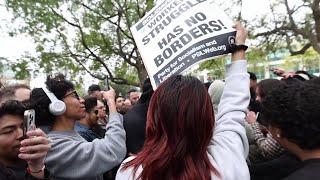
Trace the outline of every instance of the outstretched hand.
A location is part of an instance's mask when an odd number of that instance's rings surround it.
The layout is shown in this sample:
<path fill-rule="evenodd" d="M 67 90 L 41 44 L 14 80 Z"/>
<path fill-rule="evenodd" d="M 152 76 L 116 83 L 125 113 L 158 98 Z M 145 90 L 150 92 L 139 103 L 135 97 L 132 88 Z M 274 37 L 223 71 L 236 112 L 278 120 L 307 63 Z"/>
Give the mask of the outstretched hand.
<path fill-rule="evenodd" d="M 274 68 L 269 69 L 275 74 L 279 76 L 284 78 L 285 79 L 292 77 L 297 74 L 294 73 L 296 72 L 286 72 L 282 69 L 274 67 Z"/>

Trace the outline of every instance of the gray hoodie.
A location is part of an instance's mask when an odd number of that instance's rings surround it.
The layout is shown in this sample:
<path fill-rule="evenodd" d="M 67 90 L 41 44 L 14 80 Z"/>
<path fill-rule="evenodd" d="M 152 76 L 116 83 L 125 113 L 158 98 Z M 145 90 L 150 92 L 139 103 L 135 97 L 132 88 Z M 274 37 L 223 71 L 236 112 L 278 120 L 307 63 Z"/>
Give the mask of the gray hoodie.
<path fill-rule="evenodd" d="M 249 147 L 244 126 L 245 112 L 249 103 L 250 96 L 249 89 L 249 76 L 247 73 L 247 64 L 245 60 L 239 60 L 227 66 L 226 81 L 218 109 L 218 113 L 216 117 L 216 126 L 212 138 L 208 147 L 207 153 L 210 161 L 217 170 L 223 180 L 249 180 L 250 176 L 246 161 L 246 158 L 248 154 Z M 123 171 L 122 171 L 120 166 L 115 180 L 128 180 L 137 179 L 142 170 L 141 165 L 138 169 L 135 177 L 133 177 L 133 168 L 131 167 Z M 220 179 L 212 173 L 211 179 Z M 130 157 L 124 161 L 124 163 L 129 161 L 135 157 Z"/>
<path fill-rule="evenodd" d="M 117 113 L 111 113 L 109 119 L 104 139 L 96 139 L 92 142 L 88 142 L 77 133 L 74 131 L 65 132 L 55 131 L 51 131 L 48 135 L 50 139 L 52 148 L 48 153 L 45 161 L 46 167 L 50 173 L 50 179 L 76 179 L 87 180 L 103 179 L 102 174 L 107 171 L 120 164 L 126 155 L 125 134 L 123 127 L 123 121 L 122 116 Z"/>

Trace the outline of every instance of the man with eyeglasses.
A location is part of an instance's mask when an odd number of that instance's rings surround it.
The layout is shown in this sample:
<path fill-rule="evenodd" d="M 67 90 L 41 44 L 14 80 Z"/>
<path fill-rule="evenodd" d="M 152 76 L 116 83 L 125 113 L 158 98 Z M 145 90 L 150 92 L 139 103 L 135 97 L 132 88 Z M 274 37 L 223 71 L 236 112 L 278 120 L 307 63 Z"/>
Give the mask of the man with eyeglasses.
<path fill-rule="evenodd" d="M 106 131 L 106 127 L 108 119 L 108 117 L 106 111 L 106 106 L 102 100 L 97 100 L 98 117 L 97 124 L 93 124 L 95 125 L 90 129 L 97 135 L 98 135 L 98 138 L 103 138 Z"/>
<path fill-rule="evenodd" d="M 98 118 L 98 114 L 99 112 L 97 106 L 97 98 L 95 97 L 89 97 L 85 99 L 84 106 L 85 104 L 86 113 L 85 117 L 76 122 L 75 125 L 74 130 L 78 132 L 83 138 L 89 142 L 91 142 L 95 139 L 98 138 L 98 135 L 94 133 L 91 129 L 92 128 L 96 125 L 97 125 Z"/>
<path fill-rule="evenodd" d="M 117 113 L 115 103 L 115 92 L 113 89 L 106 92 L 102 92 L 103 97 L 107 100 L 110 111 L 109 122 L 107 125 L 106 132 L 103 139 L 95 139 L 91 142 L 87 141 L 74 130 L 75 123 L 79 120 L 85 118 L 88 111 L 94 116 L 95 112 L 94 108 L 86 111 L 85 105 L 85 101 L 77 95 L 73 83 L 65 79 L 64 75 L 58 75 L 54 77 L 48 77 L 46 82 L 47 88 L 56 98 L 64 103 L 66 107 L 64 111 L 58 114 L 53 112 L 51 106 L 49 106 L 52 102 L 44 89 L 40 88 L 36 88 L 32 90 L 30 98 L 30 106 L 35 110 L 36 116 L 35 115 L 36 124 L 50 127 L 48 135 L 51 141 L 51 149 L 48 153 L 45 160 L 46 166 L 50 173 L 50 179 L 84 179 L 103 180 L 103 173 L 108 171 L 122 162 L 126 154 L 125 135 L 122 116 Z"/>

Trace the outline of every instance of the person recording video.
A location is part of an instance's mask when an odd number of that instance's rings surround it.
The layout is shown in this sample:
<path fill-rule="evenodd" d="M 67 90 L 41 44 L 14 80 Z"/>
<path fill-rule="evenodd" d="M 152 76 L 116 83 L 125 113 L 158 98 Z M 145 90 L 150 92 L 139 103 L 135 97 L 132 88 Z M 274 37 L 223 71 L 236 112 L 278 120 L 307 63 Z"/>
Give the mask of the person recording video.
<path fill-rule="evenodd" d="M 103 139 L 96 139 L 89 143 L 77 133 L 74 129 L 76 121 L 84 118 L 86 114 L 86 110 L 83 99 L 79 97 L 72 82 L 66 80 L 62 73 L 52 77 L 47 76 L 46 87 L 33 89 L 30 98 L 30 104 L 36 113 L 36 123 L 39 125 L 49 126 L 49 131 L 48 135 L 50 138 L 52 147 L 46 157 L 45 162 L 50 174 L 50 179 L 102 179 L 103 173 L 111 169 L 121 163 L 126 154 L 125 137 L 125 132 L 123 128 L 122 116 L 117 113 L 115 103 L 115 93 L 113 89 L 102 92 L 102 97 L 108 101 L 108 105 L 110 110 L 109 121 L 106 127 L 106 132 Z"/>
<path fill-rule="evenodd" d="M 42 130 L 38 129 L 27 131 L 25 135 L 23 134 L 24 114 L 26 109 L 24 105 L 20 102 L 15 100 L 9 100 L 2 104 L 0 108 L 0 163 L 1 167 L 0 174 L 0 179 L 41 179 L 49 177 L 44 162 L 44 158 L 51 147 L 48 139 L 45 134 Z"/>

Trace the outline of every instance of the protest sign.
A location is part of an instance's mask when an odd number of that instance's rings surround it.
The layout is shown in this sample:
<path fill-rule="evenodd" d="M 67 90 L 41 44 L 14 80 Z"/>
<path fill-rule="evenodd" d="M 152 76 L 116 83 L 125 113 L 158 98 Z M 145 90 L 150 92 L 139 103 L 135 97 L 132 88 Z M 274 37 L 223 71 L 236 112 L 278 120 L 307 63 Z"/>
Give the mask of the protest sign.
<path fill-rule="evenodd" d="M 233 23 L 224 12 L 215 5 L 213 0 L 166 0 L 158 4 L 137 23 L 131 29 L 134 38 L 149 76 L 154 90 L 162 82 L 172 75 L 181 73 L 193 65 L 208 59 L 231 52 L 231 45 L 235 40 L 235 31 L 232 27 Z"/>

